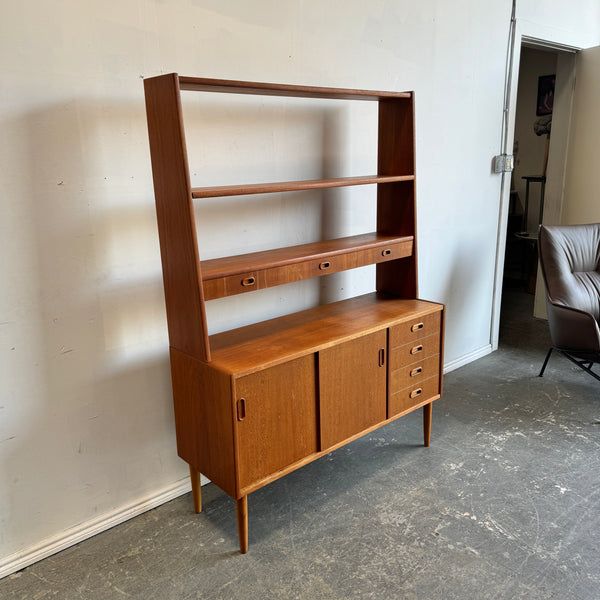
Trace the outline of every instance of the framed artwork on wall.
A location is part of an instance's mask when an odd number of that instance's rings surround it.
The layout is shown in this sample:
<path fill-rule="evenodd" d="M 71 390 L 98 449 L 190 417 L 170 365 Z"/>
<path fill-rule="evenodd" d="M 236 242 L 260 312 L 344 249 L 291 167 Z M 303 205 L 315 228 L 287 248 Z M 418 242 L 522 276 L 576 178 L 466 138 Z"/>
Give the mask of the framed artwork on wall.
<path fill-rule="evenodd" d="M 550 75 L 540 76 L 538 80 L 537 107 L 536 112 L 536 116 L 552 115 L 555 83 L 555 74 Z"/>

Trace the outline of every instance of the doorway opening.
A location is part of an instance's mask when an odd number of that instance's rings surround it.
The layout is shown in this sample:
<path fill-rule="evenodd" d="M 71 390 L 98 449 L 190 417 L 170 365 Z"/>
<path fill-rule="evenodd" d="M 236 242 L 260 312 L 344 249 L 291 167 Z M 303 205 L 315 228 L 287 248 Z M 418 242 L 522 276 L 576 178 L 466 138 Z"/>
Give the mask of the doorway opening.
<path fill-rule="evenodd" d="M 499 241 L 504 252 L 498 254 L 503 278 L 497 283 L 495 303 L 498 310 L 493 324 L 492 347 L 497 348 L 502 333 L 507 329 L 526 327 L 535 317 L 545 319 L 545 290 L 538 267 L 537 246 L 537 234 L 540 223 L 556 224 L 561 222 L 563 185 L 575 71 L 575 49 L 558 47 L 549 43 L 517 36 L 512 83 L 514 90 L 507 119 L 510 131 L 507 136 L 509 148 L 515 159 L 514 172 L 505 174 L 500 222 Z M 554 92 L 548 96 L 548 83 L 554 83 Z"/>
<path fill-rule="evenodd" d="M 557 62 L 557 51 L 522 46 L 520 57 L 513 148 L 514 169 L 511 175 L 509 208 L 507 221 L 502 296 L 502 307 L 500 319 L 500 344 L 513 328 L 522 329 L 533 316 L 538 275 L 537 232 L 543 220 L 548 172 L 548 163 Z"/>

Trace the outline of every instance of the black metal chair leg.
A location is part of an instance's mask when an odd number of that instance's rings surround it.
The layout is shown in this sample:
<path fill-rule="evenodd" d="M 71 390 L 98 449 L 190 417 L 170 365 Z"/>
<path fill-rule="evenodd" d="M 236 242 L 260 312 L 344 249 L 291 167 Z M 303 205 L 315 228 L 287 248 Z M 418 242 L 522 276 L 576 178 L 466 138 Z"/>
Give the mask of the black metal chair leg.
<path fill-rule="evenodd" d="M 586 366 L 587 361 L 581 360 L 577 360 L 566 351 L 558 348 L 555 349 L 559 352 L 574 364 L 576 365 L 596 379 L 600 382 L 600 376 L 591 370 L 591 367 Z"/>
<path fill-rule="evenodd" d="M 551 346 L 547 354 L 540 372 L 538 377 L 542 377 L 548 362 L 551 354 L 554 348 L 555 347 Z"/>

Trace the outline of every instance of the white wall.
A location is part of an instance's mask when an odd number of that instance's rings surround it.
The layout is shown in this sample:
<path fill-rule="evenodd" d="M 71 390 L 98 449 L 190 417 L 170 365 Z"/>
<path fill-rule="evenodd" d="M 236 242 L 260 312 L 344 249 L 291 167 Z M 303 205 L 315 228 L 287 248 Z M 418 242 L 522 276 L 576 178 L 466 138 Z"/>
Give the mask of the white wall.
<path fill-rule="evenodd" d="M 141 78 L 171 71 L 189 75 L 321 85 L 416 91 L 420 295 L 447 303 L 446 362 L 455 366 L 489 351 L 492 297 L 500 191 L 500 178 L 490 173 L 491 157 L 499 152 L 510 2 L 374 0 L 254 0 L 139 0 L 135 2 L 25 1 L 4 4 L 0 21 L 1 129 L 1 199 L 0 395 L 0 575 L 186 490 L 187 467 L 175 456 L 165 318 Z M 199 162 L 194 178 L 296 178 L 340 171 L 361 174 L 372 164 L 363 149 L 372 143 L 371 135 L 348 109 L 327 110 L 290 101 L 272 109 L 270 102 L 226 104 L 214 97 L 188 107 L 189 120 L 203 132 L 189 149 Z M 300 240 L 326 233 L 342 234 L 370 223 L 371 213 L 352 193 L 347 201 L 334 195 L 323 198 L 340 209 L 335 216 L 319 196 L 303 199 L 301 210 L 289 198 L 266 199 L 262 205 L 269 218 L 264 230 L 244 204 L 207 205 L 202 212 L 202 232 L 229 252 L 243 246 L 257 232 L 266 246 L 278 244 L 282 236 Z M 598 13 L 597 1 L 578 1 L 581 11 L 560 9 L 562 2 L 523 2 L 527 25 L 585 46 L 600 42 L 600 19 L 590 24 L 589 11 Z M 370 287 L 370 273 L 335 278 L 327 290 L 312 281 L 248 300 L 253 317 L 266 317 Z M 260 153 L 219 139 L 222 134 L 235 134 L 258 123 L 281 127 L 279 136 L 260 138 Z M 209 309 L 213 330 L 247 319 L 239 299 L 230 299 Z M 219 238 L 212 233 L 230 215 L 236 215 L 235 226 Z M 336 154 L 336 143 L 355 142 Z M 331 224 L 341 214 L 343 228 Z"/>
<path fill-rule="evenodd" d="M 600 194 L 598 186 L 598 167 L 600 163 L 600 116 L 598 112 L 600 93 L 600 46 L 582 52 L 577 58 L 576 67 L 576 79 L 573 102 L 573 114 L 565 181 L 564 204 L 562 223 L 567 224 L 594 223 L 600 222 Z"/>

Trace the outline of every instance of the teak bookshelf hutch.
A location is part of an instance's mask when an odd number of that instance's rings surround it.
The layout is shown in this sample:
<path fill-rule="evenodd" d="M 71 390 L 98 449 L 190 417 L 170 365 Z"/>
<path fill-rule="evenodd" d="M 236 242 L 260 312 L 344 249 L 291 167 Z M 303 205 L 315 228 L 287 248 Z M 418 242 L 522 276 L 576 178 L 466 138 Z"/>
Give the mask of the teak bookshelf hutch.
<path fill-rule="evenodd" d="M 196 513 L 201 511 L 200 472 L 236 500 L 239 540 L 242 554 L 248 550 L 247 495 L 282 476 L 415 409 L 423 406 L 424 444 L 429 446 L 432 402 L 442 394 L 444 306 L 417 299 L 417 273 L 413 94 L 313 87 L 193 78 L 169 74 L 146 79 L 144 83 L 167 313 L 178 454 L 189 464 Z M 378 175 L 319 180 L 196 188 L 191 187 L 180 96 L 182 90 L 209 92 L 370 101 L 378 101 Z M 193 198 L 271 193 L 368 184 L 377 184 L 377 232 L 238 256 L 200 261 L 193 206 Z M 376 263 L 376 292 L 209 336 L 207 332 L 205 301 L 363 266 Z"/>

